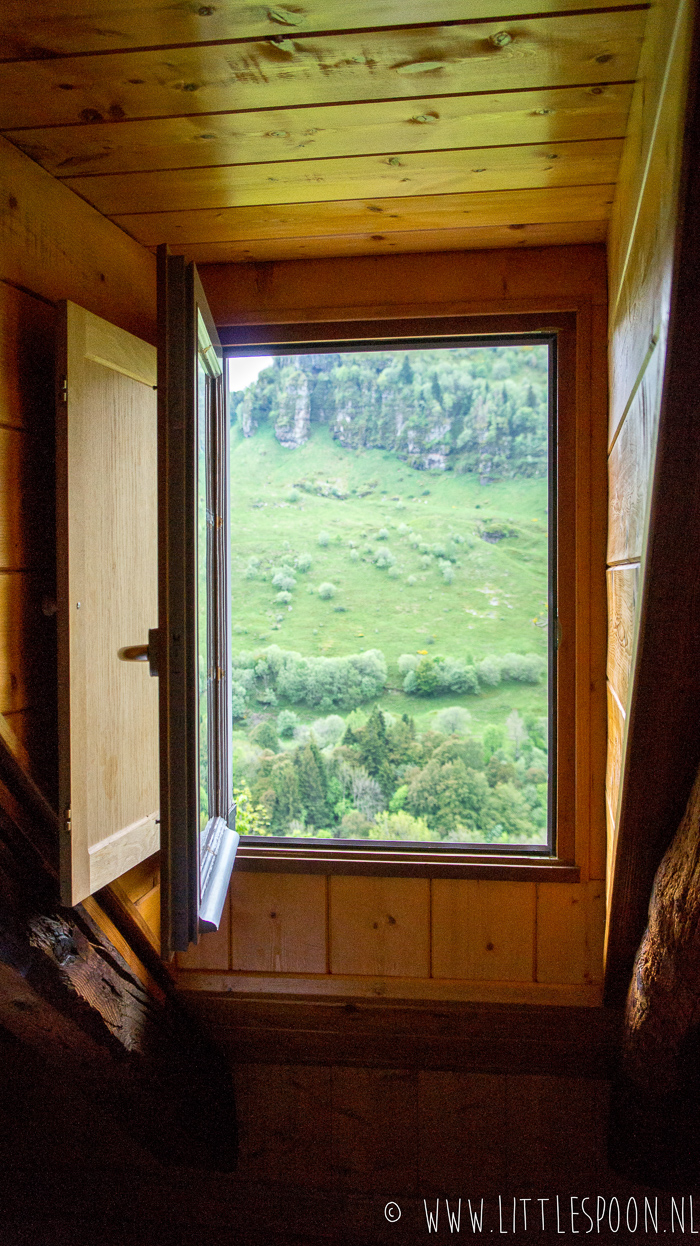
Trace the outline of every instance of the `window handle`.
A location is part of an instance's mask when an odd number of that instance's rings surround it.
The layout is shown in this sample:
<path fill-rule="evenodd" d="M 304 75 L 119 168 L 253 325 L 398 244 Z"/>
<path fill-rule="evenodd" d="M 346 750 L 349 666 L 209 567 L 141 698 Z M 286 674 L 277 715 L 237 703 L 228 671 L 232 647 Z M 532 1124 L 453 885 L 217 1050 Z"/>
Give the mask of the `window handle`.
<path fill-rule="evenodd" d="M 148 662 L 150 675 L 157 676 L 158 672 L 159 633 L 158 629 L 149 629 L 149 640 L 147 645 L 136 645 L 123 647 L 118 650 L 118 658 L 123 661 L 132 662 Z"/>

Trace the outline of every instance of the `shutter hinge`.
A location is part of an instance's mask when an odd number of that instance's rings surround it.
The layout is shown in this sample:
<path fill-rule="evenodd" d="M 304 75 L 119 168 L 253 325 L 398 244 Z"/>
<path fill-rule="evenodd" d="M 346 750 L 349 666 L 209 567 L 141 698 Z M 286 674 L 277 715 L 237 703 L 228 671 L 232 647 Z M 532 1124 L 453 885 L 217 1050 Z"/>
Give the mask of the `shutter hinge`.
<path fill-rule="evenodd" d="M 62 381 L 61 390 L 61 397 L 63 402 L 67 402 L 67 378 L 63 377 Z"/>
<path fill-rule="evenodd" d="M 69 807 L 65 812 L 64 819 L 64 827 L 66 835 L 70 836 L 72 832 L 72 811 Z"/>

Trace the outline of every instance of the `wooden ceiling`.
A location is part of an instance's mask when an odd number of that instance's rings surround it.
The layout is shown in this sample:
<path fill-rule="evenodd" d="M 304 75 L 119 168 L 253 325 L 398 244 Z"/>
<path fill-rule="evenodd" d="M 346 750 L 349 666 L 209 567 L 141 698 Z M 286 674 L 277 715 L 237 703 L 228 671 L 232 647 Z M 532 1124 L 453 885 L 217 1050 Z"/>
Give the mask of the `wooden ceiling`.
<path fill-rule="evenodd" d="M 149 248 L 163 241 L 200 263 L 601 241 L 605 236 L 648 6 L 551 0 L 509 0 L 316 0 L 259 4 L 244 0 L 5 0 L 0 38 L 0 133 Z"/>

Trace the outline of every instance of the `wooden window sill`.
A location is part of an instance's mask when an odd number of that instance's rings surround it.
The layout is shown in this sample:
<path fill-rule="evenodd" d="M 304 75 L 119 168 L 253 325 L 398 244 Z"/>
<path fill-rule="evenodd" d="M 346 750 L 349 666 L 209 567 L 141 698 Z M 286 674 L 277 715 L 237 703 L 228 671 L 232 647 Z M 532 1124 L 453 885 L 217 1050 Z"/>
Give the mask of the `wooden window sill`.
<path fill-rule="evenodd" d="M 235 865 L 236 871 L 356 875 L 387 877 L 457 878 L 493 880 L 576 883 L 581 879 L 578 865 L 547 855 L 545 849 L 541 855 L 496 852 L 471 852 L 458 846 L 436 845 L 414 847 L 379 844 L 358 845 L 329 840 L 290 844 L 289 838 L 241 838 Z"/>

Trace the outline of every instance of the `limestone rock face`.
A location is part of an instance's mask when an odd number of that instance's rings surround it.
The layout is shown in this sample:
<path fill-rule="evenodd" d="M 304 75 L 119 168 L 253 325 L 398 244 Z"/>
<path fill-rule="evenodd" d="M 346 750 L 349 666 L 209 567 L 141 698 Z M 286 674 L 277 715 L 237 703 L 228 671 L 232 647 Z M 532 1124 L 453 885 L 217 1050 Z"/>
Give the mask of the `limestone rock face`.
<path fill-rule="evenodd" d="M 252 411 L 254 393 L 253 388 L 249 387 L 244 394 L 242 405 L 241 418 L 241 426 L 244 437 L 249 437 L 253 436 L 257 429 L 258 425 Z"/>
<path fill-rule="evenodd" d="M 296 370 L 285 378 L 285 385 L 280 397 L 279 411 L 275 426 L 275 436 L 284 448 L 293 449 L 302 445 L 308 440 L 310 425 L 310 398 L 308 376 L 300 370 Z"/>

